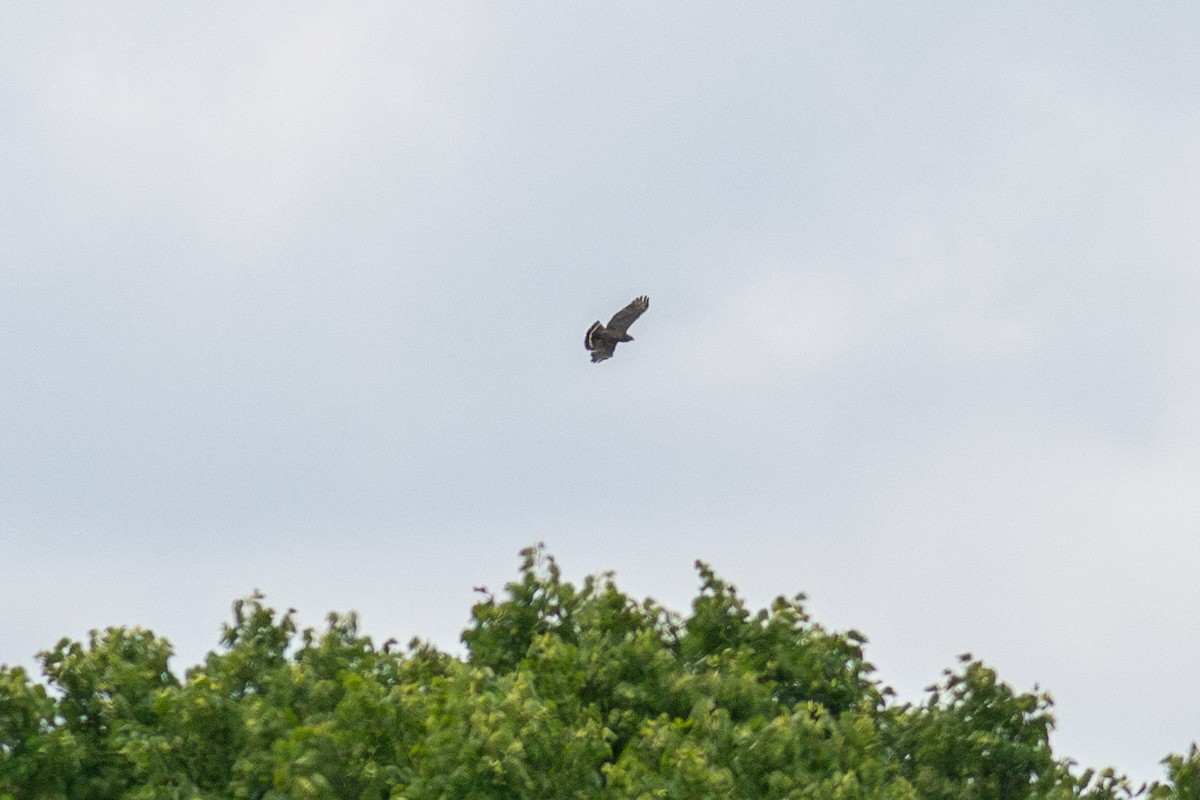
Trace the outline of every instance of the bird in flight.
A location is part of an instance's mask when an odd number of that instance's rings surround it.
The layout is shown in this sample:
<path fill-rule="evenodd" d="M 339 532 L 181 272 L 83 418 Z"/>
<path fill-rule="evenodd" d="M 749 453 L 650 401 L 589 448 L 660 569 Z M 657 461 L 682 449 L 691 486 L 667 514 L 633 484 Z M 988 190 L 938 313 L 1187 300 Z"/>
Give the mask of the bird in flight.
<path fill-rule="evenodd" d="M 612 357 L 617 343 L 633 341 L 633 337 L 629 336 L 627 332 L 629 327 L 649 306 L 648 296 L 640 296 L 614 315 L 605 327 L 598 320 L 589 328 L 585 336 L 585 348 L 591 352 L 592 363 L 597 363 Z"/>

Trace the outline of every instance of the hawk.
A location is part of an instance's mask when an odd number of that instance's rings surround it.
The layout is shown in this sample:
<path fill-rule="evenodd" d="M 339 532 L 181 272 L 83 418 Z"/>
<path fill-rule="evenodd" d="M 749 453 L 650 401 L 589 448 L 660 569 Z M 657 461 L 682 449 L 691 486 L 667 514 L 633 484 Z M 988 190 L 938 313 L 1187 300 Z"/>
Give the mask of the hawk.
<path fill-rule="evenodd" d="M 589 328 L 585 336 L 585 348 L 591 352 L 592 363 L 597 363 L 612 357 L 617 343 L 633 341 L 633 337 L 628 335 L 627 329 L 649 306 L 648 296 L 640 296 L 614 315 L 605 327 L 598 320 Z"/>

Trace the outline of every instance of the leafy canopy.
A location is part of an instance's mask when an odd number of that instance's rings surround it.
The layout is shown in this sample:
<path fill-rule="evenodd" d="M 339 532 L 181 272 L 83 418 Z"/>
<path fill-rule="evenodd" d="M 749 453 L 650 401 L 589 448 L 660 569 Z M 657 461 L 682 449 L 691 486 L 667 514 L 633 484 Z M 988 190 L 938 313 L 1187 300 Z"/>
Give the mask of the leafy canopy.
<path fill-rule="evenodd" d="M 92 632 L 86 644 L 65 640 L 40 655 L 45 682 L 36 682 L 21 668 L 0 667 L 0 800 L 114 800 L 254 798 L 587 800 L 591 798 L 804 798 L 808 800 L 1106 800 L 1144 794 L 1152 800 L 1200 799 L 1200 752 L 1165 758 L 1169 780 L 1136 790 L 1111 770 L 1082 772 L 1052 754 L 1048 737 L 1053 725 L 1049 695 L 1017 693 L 982 663 L 966 655 L 933 686 L 922 704 L 897 704 L 864 659 L 862 634 L 830 632 L 808 617 L 800 594 L 756 613 L 705 563 L 697 563 L 701 586 L 687 617 L 621 593 L 609 574 L 586 579 L 580 587 L 563 581 L 554 559 L 537 547 L 523 551 L 520 575 L 499 598 L 485 592 L 463 637 L 469 656 L 457 659 L 415 639 L 403 650 L 360 634 L 355 614 L 330 614 L 325 631 L 298 630 L 291 611 L 279 614 L 258 593 L 237 602 L 218 649 L 179 679 L 168 667 L 171 644 L 138 627 Z"/>

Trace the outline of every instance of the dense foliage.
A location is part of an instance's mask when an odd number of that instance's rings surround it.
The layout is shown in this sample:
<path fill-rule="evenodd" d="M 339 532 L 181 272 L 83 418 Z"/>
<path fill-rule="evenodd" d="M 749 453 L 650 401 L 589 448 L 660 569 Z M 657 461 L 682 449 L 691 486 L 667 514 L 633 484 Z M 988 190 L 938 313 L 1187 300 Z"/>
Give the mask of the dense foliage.
<path fill-rule="evenodd" d="M 236 603 L 220 649 L 180 680 L 168 669 L 171 645 L 146 630 L 117 628 L 92 633 L 87 644 L 65 640 L 41 655 L 46 683 L 35 682 L 20 668 L 0 668 L 0 796 L 3 800 L 151 798 L 532 798 L 743 798 L 997 800 L 1126 797 L 1134 790 L 1112 771 L 1078 773 L 1050 752 L 1050 697 L 1016 693 L 985 666 L 965 655 L 919 705 L 896 704 L 863 659 L 861 634 L 831 632 L 808 619 L 799 596 L 752 615 L 733 588 L 700 563 L 701 588 L 686 619 L 621 593 L 606 575 L 577 587 L 563 580 L 553 560 L 535 548 L 525 551 L 520 579 L 507 585 L 505 598 L 483 597 L 464 636 L 470 657 L 457 659 L 416 641 L 400 652 L 358 633 L 355 615 L 330 615 L 326 631 L 298 631 L 291 613 L 277 614 L 258 595 Z M 1168 782 L 1143 789 L 1152 799 L 1200 798 L 1200 753 L 1166 758 Z"/>

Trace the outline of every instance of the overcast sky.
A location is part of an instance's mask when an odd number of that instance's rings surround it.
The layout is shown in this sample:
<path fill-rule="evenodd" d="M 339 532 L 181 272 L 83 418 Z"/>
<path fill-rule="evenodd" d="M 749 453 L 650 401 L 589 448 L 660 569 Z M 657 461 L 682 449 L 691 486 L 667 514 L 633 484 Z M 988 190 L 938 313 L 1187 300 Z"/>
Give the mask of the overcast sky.
<path fill-rule="evenodd" d="M 758 605 L 803 590 L 822 624 L 863 630 L 880 677 L 912 701 L 968 650 L 1020 690 L 1045 689 L 1057 699 L 1056 753 L 1146 779 L 1163 776 L 1157 760 L 1200 737 L 1200 56 L 1200 10 L 1193 4 L 1031 3 L 965 10 L 961 4 L 746 3 L 200 4 L 11 4 L 0 11 L 0 662 L 32 665 L 35 651 L 110 625 L 145 625 L 176 644 L 180 671 L 215 646 L 232 600 L 257 588 L 313 626 L 330 610 L 357 610 L 376 639 L 423 637 L 455 652 L 478 584 L 499 588 L 516 575 L 519 549 L 543 540 L 572 580 L 611 568 L 623 590 L 687 610 L 701 557 Z M 652 302 L 612 361 L 592 366 L 582 346 L 584 330 L 642 293 Z"/>

